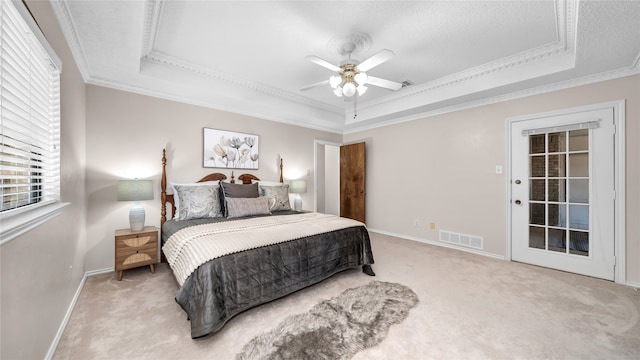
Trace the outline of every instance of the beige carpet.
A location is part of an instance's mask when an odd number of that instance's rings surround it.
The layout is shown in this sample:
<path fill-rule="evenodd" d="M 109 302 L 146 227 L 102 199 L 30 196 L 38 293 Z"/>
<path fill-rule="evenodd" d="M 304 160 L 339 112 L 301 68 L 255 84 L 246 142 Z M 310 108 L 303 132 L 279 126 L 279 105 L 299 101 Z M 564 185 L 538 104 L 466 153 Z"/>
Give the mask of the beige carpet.
<path fill-rule="evenodd" d="M 122 282 L 118 282 L 115 273 L 95 276 L 88 279 L 53 359 L 232 359 L 251 338 L 272 328 L 289 315 L 307 311 L 318 302 L 338 295 L 348 288 L 363 285 L 374 279 L 407 285 L 418 295 L 420 302 L 402 323 L 392 326 L 386 339 L 379 345 L 356 354 L 356 359 L 640 359 L 640 291 L 610 282 L 522 264 L 503 261 L 372 233 L 376 277 L 372 278 L 357 270 L 343 272 L 321 283 L 281 299 L 245 312 L 234 318 L 218 334 L 199 340 L 192 340 L 186 316 L 174 300 L 177 284 L 166 264 L 159 264 L 154 275 L 145 268 L 126 271 Z"/>

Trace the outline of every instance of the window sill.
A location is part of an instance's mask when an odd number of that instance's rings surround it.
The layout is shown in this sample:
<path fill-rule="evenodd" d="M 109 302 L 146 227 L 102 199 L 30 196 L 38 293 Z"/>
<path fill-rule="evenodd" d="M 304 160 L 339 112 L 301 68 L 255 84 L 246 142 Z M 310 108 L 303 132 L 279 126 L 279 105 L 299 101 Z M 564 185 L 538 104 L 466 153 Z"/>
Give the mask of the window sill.
<path fill-rule="evenodd" d="M 53 204 L 44 206 L 5 218 L 0 219 L 0 229 L 2 229 L 0 233 L 0 246 L 5 244 L 30 230 L 59 215 L 66 206 L 70 205 L 70 203 L 57 202 Z"/>

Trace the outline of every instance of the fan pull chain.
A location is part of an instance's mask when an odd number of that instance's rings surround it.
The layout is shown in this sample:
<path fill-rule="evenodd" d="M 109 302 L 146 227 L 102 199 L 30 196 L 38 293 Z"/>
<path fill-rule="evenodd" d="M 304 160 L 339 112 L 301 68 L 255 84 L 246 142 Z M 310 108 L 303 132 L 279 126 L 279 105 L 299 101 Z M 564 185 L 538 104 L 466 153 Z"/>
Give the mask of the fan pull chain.
<path fill-rule="evenodd" d="M 358 96 L 355 96 L 354 99 L 354 112 L 353 119 L 355 120 L 357 117 L 357 100 Z"/>

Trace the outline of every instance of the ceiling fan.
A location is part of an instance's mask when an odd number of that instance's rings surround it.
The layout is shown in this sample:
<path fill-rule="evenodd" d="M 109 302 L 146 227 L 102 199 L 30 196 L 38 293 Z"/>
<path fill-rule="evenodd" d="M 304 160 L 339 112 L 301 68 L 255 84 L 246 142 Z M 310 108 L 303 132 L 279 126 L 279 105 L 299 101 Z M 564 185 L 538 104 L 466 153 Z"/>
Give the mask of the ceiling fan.
<path fill-rule="evenodd" d="M 402 83 L 392 81 L 367 75 L 366 72 L 390 59 L 395 55 L 394 52 L 388 49 L 384 49 L 365 60 L 361 62 L 351 58 L 351 55 L 358 45 L 351 43 L 347 43 L 342 46 L 340 53 L 348 55 L 347 59 L 341 62 L 339 66 L 332 64 L 325 60 L 317 56 L 313 55 L 307 56 L 306 59 L 314 63 L 337 73 L 326 80 L 301 88 L 300 91 L 304 91 L 329 84 L 334 89 L 333 92 L 336 96 L 341 97 L 350 98 L 356 93 L 360 96 L 366 92 L 367 88 L 366 84 L 393 90 L 397 90 L 403 87 Z"/>

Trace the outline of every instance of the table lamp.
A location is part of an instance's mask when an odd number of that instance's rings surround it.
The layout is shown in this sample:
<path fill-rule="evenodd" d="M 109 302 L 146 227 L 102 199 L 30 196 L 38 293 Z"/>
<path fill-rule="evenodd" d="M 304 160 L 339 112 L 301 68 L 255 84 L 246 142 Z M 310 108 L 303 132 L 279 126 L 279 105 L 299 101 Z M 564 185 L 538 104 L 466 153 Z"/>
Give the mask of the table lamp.
<path fill-rule="evenodd" d="M 139 202 L 143 200 L 153 200 L 153 185 L 152 180 L 120 180 L 118 183 L 118 201 L 133 201 L 135 202 L 129 213 L 129 219 L 131 231 L 139 231 L 144 228 L 145 218 L 145 212 L 144 208 Z"/>
<path fill-rule="evenodd" d="M 297 211 L 301 211 L 302 207 L 302 200 L 300 194 L 308 192 L 307 191 L 307 185 L 305 180 L 292 180 L 289 189 L 291 193 L 296 194 L 296 196 L 294 200 L 294 210 Z"/>

